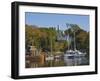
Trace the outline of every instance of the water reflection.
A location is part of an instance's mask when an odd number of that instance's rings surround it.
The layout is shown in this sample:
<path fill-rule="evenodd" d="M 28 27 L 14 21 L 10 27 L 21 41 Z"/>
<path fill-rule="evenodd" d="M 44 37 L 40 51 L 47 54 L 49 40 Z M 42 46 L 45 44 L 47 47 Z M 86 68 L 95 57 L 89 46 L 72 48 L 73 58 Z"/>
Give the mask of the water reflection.
<path fill-rule="evenodd" d="M 41 67 L 53 67 L 66 66 L 75 66 L 84 65 L 88 65 L 89 63 L 88 59 L 84 56 L 85 57 L 74 57 L 60 56 L 59 58 L 47 59 L 45 57 L 41 56 L 39 57 L 33 57 L 35 58 L 30 57 L 26 58 L 26 68 L 30 68 Z"/>
<path fill-rule="evenodd" d="M 88 65 L 88 61 L 85 56 L 83 57 L 64 57 L 64 61 L 66 66 L 71 66 L 84 65 Z"/>

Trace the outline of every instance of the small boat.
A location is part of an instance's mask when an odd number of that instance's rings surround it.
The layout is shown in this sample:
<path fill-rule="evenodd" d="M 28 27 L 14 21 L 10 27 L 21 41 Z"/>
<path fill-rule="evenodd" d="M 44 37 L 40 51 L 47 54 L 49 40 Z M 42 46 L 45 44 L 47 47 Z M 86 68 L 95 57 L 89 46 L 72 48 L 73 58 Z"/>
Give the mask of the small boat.
<path fill-rule="evenodd" d="M 48 56 L 44 59 L 47 61 L 48 60 L 54 60 L 54 56 L 52 55 Z"/>

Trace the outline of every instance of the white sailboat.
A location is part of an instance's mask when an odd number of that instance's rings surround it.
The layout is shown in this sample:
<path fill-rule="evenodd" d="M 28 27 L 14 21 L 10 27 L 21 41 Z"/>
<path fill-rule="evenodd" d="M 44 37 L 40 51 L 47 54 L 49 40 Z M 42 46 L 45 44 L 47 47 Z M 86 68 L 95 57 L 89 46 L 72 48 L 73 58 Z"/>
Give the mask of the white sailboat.
<path fill-rule="evenodd" d="M 76 48 L 75 36 L 75 32 L 72 30 L 74 34 L 74 50 L 71 50 L 69 47 L 69 33 L 68 36 L 68 41 L 67 39 L 68 43 L 68 49 L 64 55 L 64 57 L 65 57 L 68 58 L 66 57 L 71 58 L 69 57 L 73 58 L 76 58 L 83 57 L 87 54 L 82 52 L 81 52 L 78 50 Z M 69 26 L 68 24 L 67 27 Z"/>
<path fill-rule="evenodd" d="M 65 52 L 67 53 L 64 54 L 64 57 L 68 57 L 68 58 L 72 57 L 75 58 L 84 57 L 86 54 L 87 53 L 83 53 L 78 50 L 73 51 L 75 50 L 69 50 Z"/>

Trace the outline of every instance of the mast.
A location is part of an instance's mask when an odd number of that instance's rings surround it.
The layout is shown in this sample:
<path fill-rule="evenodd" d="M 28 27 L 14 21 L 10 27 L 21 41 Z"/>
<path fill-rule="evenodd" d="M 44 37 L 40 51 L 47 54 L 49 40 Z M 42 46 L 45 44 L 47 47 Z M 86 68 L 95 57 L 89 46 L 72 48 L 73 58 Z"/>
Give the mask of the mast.
<path fill-rule="evenodd" d="M 74 28 L 75 24 L 72 24 L 71 27 L 71 31 L 73 32 L 74 36 L 74 52 L 76 49 L 76 41 L 75 37 L 76 33 L 75 35 L 76 31 L 72 28 L 73 26 Z"/>
<path fill-rule="evenodd" d="M 59 24 L 57 29 L 58 31 L 59 33 Z"/>
<path fill-rule="evenodd" d="M 51 55 L 50 53 L 51 57 L 53 52 L 52 45 L 52 33 L 50 33 L 50 45 Z"/>
<path fill-rule="evenodd" d="M 52 36 L 50 36 L 51 47 L 50 45 L 51 49 L 51 56 L 53 52 L 52 47 Z"/>
<path fill-rule="evenodd" d="M 76 50 L 76 46 L 75 35 L 75 31 L 74 33 L 74 50 Z"/>
<path fill-rule="evenodd" d="M 68 46 L 68 51 L 69 49 L 69 31 L 67 36 Z M 67 28 L 70 26 L 68 25 L 70 24 L 66 23 Z"/>

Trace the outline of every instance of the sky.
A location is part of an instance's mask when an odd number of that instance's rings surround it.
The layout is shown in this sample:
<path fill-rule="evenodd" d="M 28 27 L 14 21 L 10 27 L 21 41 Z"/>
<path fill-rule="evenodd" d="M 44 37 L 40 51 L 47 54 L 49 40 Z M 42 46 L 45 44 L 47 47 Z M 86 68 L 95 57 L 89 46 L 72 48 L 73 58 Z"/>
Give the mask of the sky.
<path fill-rule="evenodd" d="M 36 25 L 40 27 L 57 27 L 59 24 L 60 30 L 64 30 L 67 29 L 66 24 L 66 23 L 73 24 L 77 24 L 78 25 L 83 29 L 87 31 L 89 31 L 89 16 L 87 15 L 81 15 L 67 14 L 60 14 L 56 13 L 58 14 L 52 13 L 39 13 L 29 12 L 25 12 L 25 24 L 32 25 Z"/>

